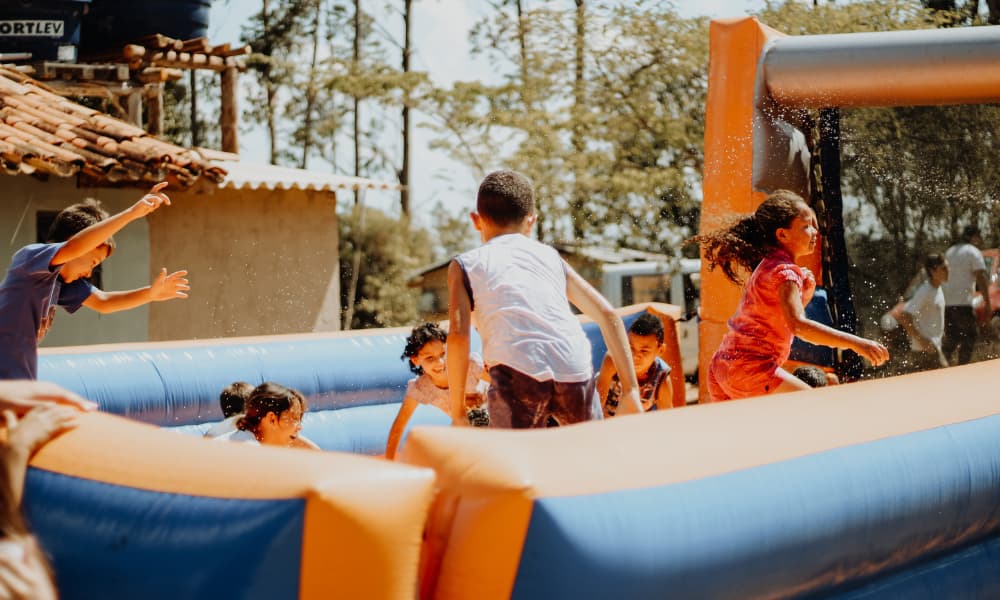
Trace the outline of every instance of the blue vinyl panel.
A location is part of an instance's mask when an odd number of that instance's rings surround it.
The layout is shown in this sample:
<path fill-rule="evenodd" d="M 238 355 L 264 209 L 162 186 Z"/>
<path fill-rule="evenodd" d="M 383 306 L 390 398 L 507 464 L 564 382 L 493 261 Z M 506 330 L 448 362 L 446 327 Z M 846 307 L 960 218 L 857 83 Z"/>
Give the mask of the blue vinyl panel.
<path fill-rule="evenodd" d="M 161 493 L 76 478 L 32 468 L 28 473 L 25 502 L 31 526 L 52 561 L 62 600 L 80 599 L 207 600 L 229 599 L 266 600 L 298 597 L 305 501 L 301 499 L 258 500 L 221 499 Z M 249 464 L 232 466 L 247 473 L 247 477 L 264 477 Z"/>
<path fill-rule="evenodd" d="M 853 446 L 709 478 L 667 486 L 574 497 L 536 499 L 514 588 L 513 598 L 614 598 L 618 600 L 646 598 L 780 598 L 829 591 L 969 545 L 1000 531 L 1000 415 Z"/>
<path fill-rule="evenodd" d="M 993 537 L 967 548 L 914 565 L 910 565 L 851 591 L 839 593 L 819 594 L 809 600 L 991 600 L 1000 598 L 1000 538 Z"/>

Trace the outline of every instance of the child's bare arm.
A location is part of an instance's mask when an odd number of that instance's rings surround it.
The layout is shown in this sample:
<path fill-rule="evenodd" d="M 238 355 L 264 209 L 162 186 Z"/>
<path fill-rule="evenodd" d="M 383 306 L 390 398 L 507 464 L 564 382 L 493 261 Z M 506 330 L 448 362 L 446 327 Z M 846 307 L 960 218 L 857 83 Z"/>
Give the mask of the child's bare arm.
<path fill-rule="evenodd" d="M 170 205 L 169 197 L 161 191 L 169 184 L 163 181 L 153 186 L 150 191 L 131 207 L 84 229 L 72 236 L 56 253 L 50 262 L 51 266 L 61 265 L 83 255 L 104 243 L 120 230 L 133 221 L 144 217 L 164 204 Z"/>
<path fill-rule="evenodd" d="M 164 267 L 160 273 L 148 287 L 127 291 L 114 291 L 110 292 L 97 289 L 84 301 L 84 305 L 91 309 L 104 314 L 116 312 L 133 308 L 152 302 L 168 300 L 178 298 L 187 298 L 190 287 L 188 279 L 186 279 L 187 271 L 183 270 L 168 274 Z"/>
<path fill-rule="evenodd" d="M 656 393 L 656 405 L 658 410 L 673 409 L 673 386 L 669 373 L 661 382 L 658 387 Z"/>
<path fill-rule="evenodd" d="M 602 361 L 602 364 L 596 380 L 596 387 L 602 407 L 607 415 L 606 408 L 607 396 L 610 386 L 612 377 L 616 372 L 613 359 L 609 353 L 606 353 Z"/>
<path fill-rule="evenodd" d="M 449 299 L 449 326 L 446 350 L 452 425 L 463 426 L 468 424 L 465 406 L 465 386 L 469 362 L 471 326 L 471 301 L 465 287 L 463 270 L 458 262 L 453 260 L 449 266 L 448 275 Z"/>
<path fill-rule="evenodd" d="M 888 351 L 882 344 L 856 336 L 846 332 L 840 331 L 811 320 L 806 317 L 798 285 L 790 281 L 785 281 L 778 292 L 782 302 L 782 309 L 784 316 L 794 335 L 804 340 L 814 344 L 853 350 L 877 367 L 887 361 L 889 357 Z"/>
<path fill-rule="evenodd" d="M 395 458 L 402 435 L 411 417 L 417 406 L 418 402 L 409 397 L 405 397 L 389 431 L 385 453 L 385 458 L 391 460 Z"/>
<path fill-rule="evenodd" d="M 932 351 L 935 347 L 934 342 L 922 334 L 916 327 L 911 315 L 903 310 L 898 316 L 897 321 L 911 338 L 918 340 L 926 351 Z"/>
<path fill-rule="evenodd" d="M 637 378 L 624 324 L 608 301 L 588 283 L 568 264 L 564 263 L 567 279 L 567 294 L 569 301 L 597 323 L 613 360 L 622 386 L 622 397 L 616 414 L 621 415 L 643 412 L 638 392 Z"/>

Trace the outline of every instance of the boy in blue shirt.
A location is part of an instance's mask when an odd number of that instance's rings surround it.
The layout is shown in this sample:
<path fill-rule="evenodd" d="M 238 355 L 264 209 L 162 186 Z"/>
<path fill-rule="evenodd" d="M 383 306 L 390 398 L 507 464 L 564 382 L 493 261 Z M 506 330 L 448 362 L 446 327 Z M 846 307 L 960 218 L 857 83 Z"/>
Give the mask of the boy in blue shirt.
<path fill-rule="evenodd" d="M 186 297 L 189 289 L 186 270 L 168 274 L 165 267 L 149 286 L 129 291 L 106 292 L 95 287 L 87 280 L 95 268 L 114 251 L 113 235 L 129 223 L 146 216 L 164 204 L 170 204 L 169 198 L 162 191 L 168 184 L 161 181 L 133 206 L 111 217 L 93 200 L 69 206 L 58 214 L 49 232 L 47 243 L 31 244 L 19 250 L 13 257 L 5 278 L 0 285 L 0 379 L 37 379 L 37 345 L 44 337 L 52 323 L 56 305 L 62 306 L 71 314 L 84 305 L 103 314 L 134 308 L 150 302 Z"/>

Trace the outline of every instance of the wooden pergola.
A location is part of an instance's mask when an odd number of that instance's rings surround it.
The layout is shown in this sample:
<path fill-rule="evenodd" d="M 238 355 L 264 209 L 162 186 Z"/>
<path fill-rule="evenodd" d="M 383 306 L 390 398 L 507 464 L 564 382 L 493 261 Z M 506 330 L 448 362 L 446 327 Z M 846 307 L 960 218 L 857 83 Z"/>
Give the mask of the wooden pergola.
<path fill-rule="evenodd" d="M 155 135 L 163 134 L 163 83 L 181 79 L 185 70 L 192 74 L 199 69 L 220 72 L 222 151 L 238 153 L 238 74 L 246 69 L 246 57 L 251 51 L 250 46 L 232 47 L 228 44 L 211 45 L 206 38 L 179 40 L 155 33 L 123 46 L 120 51 L 82 56 L 76 64 L 48 61 L 34 63 L 29 71 L 35 79 L 42 81 L 59 94 L 69 97 L 94 97 L 109 100 L 127 121 Z M 194 91 L 192 84 L 192 112 L 196 110 Z"/>

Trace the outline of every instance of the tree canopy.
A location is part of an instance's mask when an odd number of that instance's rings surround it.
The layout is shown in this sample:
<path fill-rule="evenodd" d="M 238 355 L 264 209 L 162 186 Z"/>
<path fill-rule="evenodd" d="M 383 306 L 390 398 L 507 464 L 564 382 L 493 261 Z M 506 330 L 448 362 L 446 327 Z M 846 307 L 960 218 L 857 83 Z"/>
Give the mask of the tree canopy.
<path fill-rule="evenodd" d="M 338 171 L 355 174 L 336 158 L 354 141 L 358 175 L 390 179 L 401 173 L 400 109 L 413 108 L 434 134 L 433 149 L 443 150 L 479 175 L 500 167 L 525 172 L 535 182 L 540 214 L 538 235 L 543 241 L 599 244 L 678 254 L 682 240 L 696 232 L 700 205 L 709 26 L 705 19 L 680 17 L 670 2 L 651 0 L 605 3 L 583 0 L 491 0 L 485 17 L 468 33 L 472 52 L 491 66 L 478 80 L 436 86 L 425 73 L 407 71 L 399 56 L 409 48 L 391 33 L 399 28 L 366 13 L 359 0 L 268 0 L 243 34 L 255 51 L 251 62 L 255 83 L 247 114 L 268 129 L 272 161 L 301 167 L 322 156 Z M 843 110 L 842 186 L 847 203 L 848 245 L 856 258 L 853 274 L 861 311 L 871 317 L 895 301 L 927 252 L 942 250 L 965 223 L 979 222 L 992 243 L 999 223 L 1000 169 L 997 165 L 1000 106 L 985 105 Z M 796 35 L 979 25 L 1000 16 L 1000 3 L 983 15 L 969 3 L 878 0 L 767 3 L 756 17 L 785 34 Z M 372 278 L 402 277 L 415 258 L 440 259 L 476 243 L 463 209 L 456 215 L 441 207 L 432 211 L 430 232 L 418 228 L 406 215 L 378 214 L 379 226 L 421 242 L 415 246 L 377 238 L 373 224 L 363 238 L 341 236 L 344 241 L 369 240 L 372 254 L 361 261 Z M 412 302 L 405 288 L 375 288 L 375 279 L 360 281 L 358 324 L 398 324 L 413 316 L 393 294 Z M 409 10 L 409 0 L 389 0 L 393 19 Z M 354 208 L 344 206 L 343 222 L 350 227 Z M 177 118 L 174 132 L 183 131 L 183 119 Z"/>

